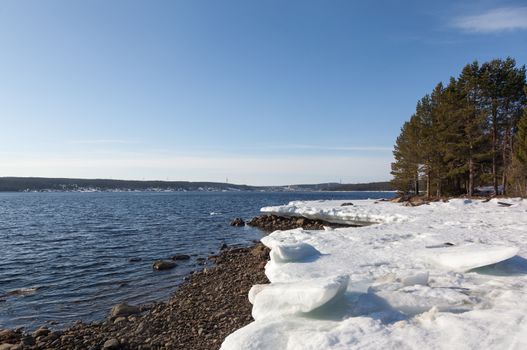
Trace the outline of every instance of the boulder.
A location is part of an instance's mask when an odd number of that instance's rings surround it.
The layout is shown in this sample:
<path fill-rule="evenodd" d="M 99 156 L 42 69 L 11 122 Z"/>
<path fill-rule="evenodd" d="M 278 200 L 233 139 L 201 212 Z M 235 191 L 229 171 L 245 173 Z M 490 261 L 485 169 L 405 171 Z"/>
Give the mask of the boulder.
<path fill-rule="evenodd" d="M 184 254 L 177 254 L 172 257 L 172 260 L 178 261 L 179 260 L 188 260 L 190 259 L 190 255 Z"/>
<path fill-rule="evenodd" d="M 177 266 L 173 261 L 167 260 L 158 260 L 153 263 L 153 269 L 158 270 L 166 270 L 171 269 Z"/>
<path fill-rule="evenodd" d="M 245 226 L 245 223 L 243 219 L 239 218 L 235 218 L 235 219 L 231 221 L 230 225 L 233 226 L 237 227 L 241 227 Z"/>
<path fill-rule="evenodd" d="M 141 312 L 139 307 L 126 304 L 127 303 L 116 304 L 111 310 L 110 315 L 111 318 L 127 317 L 131 315 L 138 314 Z"/>
<path fill-rule="evenodd" d="M 349 202 L 344 202 L 346 203 L 342 203 L 341 206 L 341 207 L 348 206 L 353 206 L 353 203 Z"/>
<path fill-rule="evenodd" d="M 9 340 L 14 338 L 17 336 L 16 332 L 10 329 L 0 330 L 0 342 Z"/>

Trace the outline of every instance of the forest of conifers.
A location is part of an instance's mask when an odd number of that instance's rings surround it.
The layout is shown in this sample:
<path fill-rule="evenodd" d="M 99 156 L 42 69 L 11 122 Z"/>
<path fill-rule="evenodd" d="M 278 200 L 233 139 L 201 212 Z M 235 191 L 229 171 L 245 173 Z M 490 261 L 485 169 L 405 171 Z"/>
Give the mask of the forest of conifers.
<path fill-rule="evenodd" d="M 474 62 L 465 66 L 457 78 L 451 77 L 447 85 L 438 83 L 433 91 L 418 101 L 415 112 L 403 126 L 394 146 L 394 162 L 392 166 L 393 184 L 397 190 L 406 193 L 424 193 L 428 196 L 466 195 L 471 196 L 475 194 L 475 189 L 484 186 L 491 186 L 495 194 L 527 196 L 527 94 L 525 66 L 518 67 L 513 58 L 493 60 L 482 64 Z"/>

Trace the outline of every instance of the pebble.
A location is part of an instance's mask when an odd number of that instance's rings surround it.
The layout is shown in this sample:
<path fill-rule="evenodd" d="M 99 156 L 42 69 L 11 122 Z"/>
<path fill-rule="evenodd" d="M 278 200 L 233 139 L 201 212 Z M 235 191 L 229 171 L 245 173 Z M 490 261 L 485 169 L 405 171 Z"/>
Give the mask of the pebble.
<path fill-rule="evenodd" d="M 113 338 L 108 340 L 104 343 L 103 348 L 104 349 L 110 350 L 119 349 L 120 345 L 119 341 L 117 339 Z"/>

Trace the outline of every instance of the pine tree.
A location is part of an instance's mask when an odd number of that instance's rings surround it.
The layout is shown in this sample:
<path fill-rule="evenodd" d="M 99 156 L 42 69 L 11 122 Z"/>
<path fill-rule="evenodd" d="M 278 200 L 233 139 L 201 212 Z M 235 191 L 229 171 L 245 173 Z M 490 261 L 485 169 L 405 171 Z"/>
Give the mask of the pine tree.
<path fill-rule="evenodd" d="M 506 176 L 507 174 L 505 170 L 510 164 L 512 153 L 512 145 L 515 128 L 526 101 L 525 93 L 523 89 L 525 82 L 525 67 L 517 68 L 515 60 L 511 58 L 503 60 L 497 59 L 483 64 L 481 68 L 482 86 L 483 95 L 485 96 L 484 104 L 486 109 L 491 129 L 491 149 L 493 186 L 496 194 L 498 191 L 498 179 L 501 174 L 502 180 L 502 184 L 505 192 Z"/>
<path fill-rule="evenodd" d="M 512 162 L 511 177 L 511 184 L 515 190 L 515 192 L 523 197 L 527 196 L 527 108 L 525 108 L 523 114 L 518 123 L 515 138 L 514 153 Z"/>
<path fill-rule="evenodd" d="M 467 172 L 466 187 L 466 195 L 473 196 L 476 178 L 476 170 L 478 165 L 487 158 L 488 154 L 487 144 L 488 140 L 485 130 L 487 128 L 485 114 L 482 105 L 482 101 L 483 97 L 480 85 L 480 71 L 478 62 L 476 61 L 471 64 L 466 65 L 463 69 L 457 81 L 459 95 L 461 101 L 459 121 L 460 125 L 460 136 L 458 140 L 459 155 L 462 159 L 464 164 L 464 168 Z"/>
<path fill-rule="evenodd" d="M 446 86 L 441 83 L 437 84 L 431 94 L 424 97 L 417 103 L 415 114 L 404 124 L 395 146 L 394 153 L 395 161 L 392 165 L 395 187 L 407 193 L 410 189 L 419 194 L 419 181 L 422 176 L 426 179 L 426 190 L 429 197 L 434 191 L 437 196 L 465 193 L 472 197 L 476 184 L 487 185 L 490 181 L 498 193 L 499 177 L 505 193 L 509 184 L 513 189 L 521 188 L 524 194 L 527 189 L 527 117 L 519 118 L 527 105 L 526 74 L 525 67 L 516 68 L 516 62 L 510 58 L 503 60 L 494 60 L 479 66 L 477 61 L 465 66 L 457 79 L 451 78 Z"/>
<path fill-rule="evenodd" d="M 419 142 L 419 131 L 416 118 L 413 116 L 409 122 L 405 122 L 401 129 L 401 133 L 397 139 L 393 152 L 395 161 L 391 166 L 392 170 L 391 173 L 394 178 L 392 182 L 396 189 L 407 194 L 412 187 L 414 194 L 419 194 L 419 179 L 420 165 Z"/>

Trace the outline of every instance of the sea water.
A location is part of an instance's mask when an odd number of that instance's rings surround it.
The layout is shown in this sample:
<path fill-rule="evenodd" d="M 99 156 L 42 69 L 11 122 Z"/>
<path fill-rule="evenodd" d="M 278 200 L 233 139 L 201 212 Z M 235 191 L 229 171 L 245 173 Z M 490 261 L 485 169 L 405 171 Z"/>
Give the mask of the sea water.
<path fill-rule="evenodd" d="M 23 327 L 30 329 L 46 324 L 53 328 L 62 328 L 77 320 L 88 322 L 104 318 L 113 305 L 122 302 L 140 304 L 167 299 L 186 275 L 202 266 L 202 259 L 218 252 L 221 245 L 246 245 L 261 238 L 263 233 L 257 229 L 248 227 L 232 227 L 228 224 L 235 216 L 248 220 L 257 215 L 261 207 L 284 204 L 293 200 L 341 199 L 346 200 L 393 197 L 393 193 L 373 192 L 179 192 L 164 193 L 142 192 L 106 193 L 65 193 L 0 193 L 0 327 Z M 192 255 L 189 261 L 179 261 L 176 268 L 165 271 L 154 271 L 151 264 L 158 259 L 167 259 L 178 253 Z"/>

